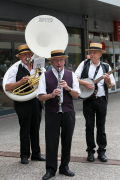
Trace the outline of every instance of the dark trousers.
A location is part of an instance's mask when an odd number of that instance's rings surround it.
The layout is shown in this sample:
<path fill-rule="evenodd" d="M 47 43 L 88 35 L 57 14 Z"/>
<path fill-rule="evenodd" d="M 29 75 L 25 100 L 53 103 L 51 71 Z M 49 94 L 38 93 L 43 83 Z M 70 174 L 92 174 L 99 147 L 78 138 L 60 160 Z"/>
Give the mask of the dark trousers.
<path fill-rule="evenodd" d="M 103 98 L 99 99 L 87 100 L 83 101 L 83 112 L 86 122 L 86 135 L 87 151 L 91 151 L 95 152 L 94 149 L 96 147 L 94 137 L 95 118 L 96 116 L 96 126 L 97 130 L 96 135 L 96 140 L 98 147 L 97 153 L 98 152 L 105 151 L 105 148 L 107 144 L 105 129 L 105 125 L 107 109 L 107 100 L 106 102 L 105 98 Z"/>
<path fill-rule="evenodd" d="M 25 157 L 29 158 L 30 156 L 30 144 L 31 142 L 32 156 L 34 156 L 35 157 L 39 155 L 40 151 L 39 142 L 39 130 L 41 118 L 41 114 L 42 108 L 39 103 L 39 100 L 36 98 L 33 99 L 28 101 L 22 102 L 15 102 L 15 109 L 18 116 L 20 128 L 20 156 L 21 158 Z"/>
<path fill-rule="evenodd" d="M 46 112 L 45 115 L 45 128 L 46 146 L 46 171 L 49 172 L 47 171 L 54 173 L 57 171 L 57 161 L 58 153 L 59 137 L 61 133 L 61 149 L 62 147 L 61 154 L 61 164 L 59 168 L 61 170 L 69 169 L 68 165 L 70 160 L 70 154 L 72 138 L 73 133 L 75 124 L 75 112 L 73 111 L 69 112 L 65 112 L 64 114 L 59 114 L 51 112 Z"/>

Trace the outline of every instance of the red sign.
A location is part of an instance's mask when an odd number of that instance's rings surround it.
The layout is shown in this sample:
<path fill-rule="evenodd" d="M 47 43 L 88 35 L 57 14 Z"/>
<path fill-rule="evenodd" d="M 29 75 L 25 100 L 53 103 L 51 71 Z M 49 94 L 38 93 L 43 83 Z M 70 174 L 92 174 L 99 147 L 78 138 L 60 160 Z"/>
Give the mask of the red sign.
<path fill-rule="evenodd" d="M 105 50 L 106 47 L 104 42 L 101 42 L 102 46 L 102 50 Z"/>
<path fill-rule="evenodd" d="M 120 41 L 120 22 L 114 21 L 114 40 L 116 41 Z"/>
<path fill-rule="evenodd" d="M 92 43 L 91 39 L 89 42 L 89 46 L 90 48 L 90 43 Z"/>

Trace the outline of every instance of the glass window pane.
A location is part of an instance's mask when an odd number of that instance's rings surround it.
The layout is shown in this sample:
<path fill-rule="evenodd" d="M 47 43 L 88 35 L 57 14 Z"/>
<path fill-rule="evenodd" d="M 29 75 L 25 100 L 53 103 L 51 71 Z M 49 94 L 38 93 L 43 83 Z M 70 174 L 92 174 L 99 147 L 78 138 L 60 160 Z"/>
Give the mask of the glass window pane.
<path fill-rule="evenodd" d="M 79 64 L 81 60 L 81 36 L 80 29 L 77 29 L 67 28 L 69 35 L 69 41 L 68 46 L 66 51 L 69 57 L 68 56 L 68 60 L 66 64 L 66 68 L 72 71 L 75 71 Z"/>
<path fill-rule="evenodd" d="M 12 53 L 11 46 L 11 42 L 0 42 L 0 110 L 1 110 L 5 109 L 3 110 L 9 109 L 13 107 L 13 102 L 10 98 L 9 99 L 6 95 L 3 90 L 2 86 L 2 82 L 4 75 L 9 67 L 12 65 Z"/>

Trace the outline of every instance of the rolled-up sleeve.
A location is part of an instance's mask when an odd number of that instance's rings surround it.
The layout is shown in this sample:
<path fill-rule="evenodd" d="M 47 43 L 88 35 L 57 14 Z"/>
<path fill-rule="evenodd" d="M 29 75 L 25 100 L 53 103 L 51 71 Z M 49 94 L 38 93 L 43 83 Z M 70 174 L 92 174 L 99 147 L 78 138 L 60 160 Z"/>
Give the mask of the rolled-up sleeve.
<path fill-rule="evenodd" d="M 81 94 L 79 86 L 79 83 L 77 78 L 75 74 L 75 73 L 72 72 L 73 82 L 73 88 L 72 86 L 73 90 L 74 90 L 78 92 L 80 94 Z"/>
<path fill-rule="evenodd" d="M 110 76 L 111 82 L 114 86 L 115 84 L 115 80 L 113 74 L 108 75 Z M 111 67 L 109 65 L 109 71 L 111 71 Z"/>
<path fill-rule="evenodd" d="M 13 83 L 17 82 L 16 81 L 16 75 L 18 70 L 18 66 L 16 67 L 11 68 L 11 70 L 9 72 L 6 82 L 6 84 Z"/>
<path fill-rule="evenodd" d="M 46 89 L 46 85 L 45 74 L 43 73 L 40 78 L 39 83 L 38 89 L 37 92 L 37 98 L 39 94 L 47 94 Z"/>
<path fill-rule="evenodd" d="M 81 74 L 83 70 L 84 65 L 84 61 L 82 61 L 78 67 L 75 72 L 75 75 L 79 78 L 81 78 Z"/>

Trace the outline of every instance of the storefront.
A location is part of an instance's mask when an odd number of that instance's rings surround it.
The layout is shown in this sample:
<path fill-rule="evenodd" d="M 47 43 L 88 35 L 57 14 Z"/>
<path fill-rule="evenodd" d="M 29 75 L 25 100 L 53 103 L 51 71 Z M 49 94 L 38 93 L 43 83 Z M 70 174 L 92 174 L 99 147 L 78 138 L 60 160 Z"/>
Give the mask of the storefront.
<path fill-rule="evenodd" d="M 2 83 L 3 77 L 7 69 L 14 63 L 19 60 L 15 56 L 17 53 L 18 46 L 25 43 L 25 37 L 24 35 L 26 26 L 29 21 L 36 16 L 45 14 L 53 16 L 59 19 L 66 26 L 69 36 L 68 48 L 64 52 L 69 56 L 66 60 L 65 68 L 74 71 L 78 67 L 79 63 L 85 59 L 85 51 L 89 46 L 90 42 L 98 42 L 103 44 L 103 48 L 107 52 L 102 56 L 101 60 L 110 64 L 113 69 L 116 66 L 120 63 L 120 41 L 119 37 L 120 27 L 119 23 L 116 25 L 117 29 L 118 39 L 115 39 L 115 33 L 113 20 L 116 17 L 111 13 L 110 9 L 115 12 L 116 6 L 112 5 L 105 4 L 102 2 L 96 1 L 96 3 L 92 0 L 93 7 L 86 0 L 83 2 L 82 0 L 73 2 L 69 2 L 69 7 L 66 1 L 59 1 L 57 4 L 52 1 L 47 1 L 42 3 L 38 1 L 34 2 L 26 1 L 22 2 L 17 0 L 11 1 L 5 0 L 1 2 L 0 25 L 0 101 L 0 115 L 3 115 L 12 112 L 11 109 L 13 109 L 13 101 L 8 98 L 3 91 L 2 87 Z M 110 92 L 120 91 L 120 72 L 118 71 L 114 73 L 116 81 L 116 86 L 114 86 Z M 117 14 L 119 18 L 119 13 L 120 11 L 116 11 L 116 16 Z M 47 58 L 45 65 L 46 67 L 49 61 L 48 62 Z M 104 13 L 103 11 L 104 6 Z"/>

